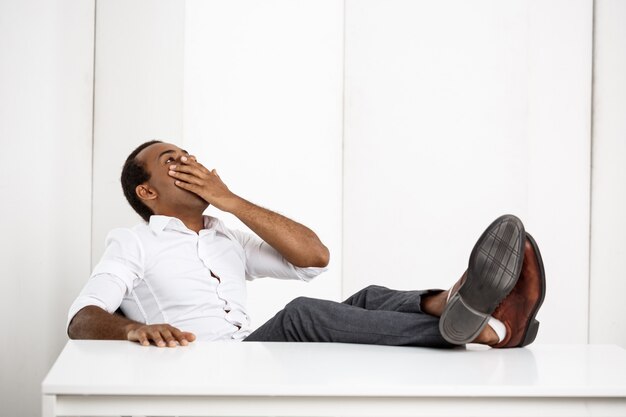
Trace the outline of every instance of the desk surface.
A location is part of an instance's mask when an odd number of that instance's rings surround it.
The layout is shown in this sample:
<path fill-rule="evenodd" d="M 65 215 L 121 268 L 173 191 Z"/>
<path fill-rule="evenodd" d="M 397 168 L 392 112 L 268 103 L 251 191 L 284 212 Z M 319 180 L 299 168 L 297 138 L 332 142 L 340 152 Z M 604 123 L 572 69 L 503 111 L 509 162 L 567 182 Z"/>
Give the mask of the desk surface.
<path fill-rule="evenodd" d="M 534 345 L 519 349 L 489 349 L 476 345 L 450 350 L 344 344 L 229 342 L 196 342 L 187 347 L 169 348 L 143 347 L 133 343 L 120 341 L 69 341 L 42 384 L 42 394 L 59 395 L 190 395 L 213 396 L 331 396 L 447 397 L 451 396 L 496 397 L 626 397 L 626 350 L 613 345 Z"/>

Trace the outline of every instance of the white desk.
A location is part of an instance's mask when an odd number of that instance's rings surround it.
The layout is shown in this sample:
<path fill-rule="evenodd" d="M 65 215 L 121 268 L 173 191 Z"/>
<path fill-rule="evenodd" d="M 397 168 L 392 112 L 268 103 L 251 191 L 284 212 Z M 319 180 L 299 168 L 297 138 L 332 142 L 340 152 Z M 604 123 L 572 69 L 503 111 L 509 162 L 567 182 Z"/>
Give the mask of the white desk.
<path fill-rule="evenodd" d="M 182 348 L 143 347 L 129 342 L 101 341 L 69 341 L 42 384 L 44 417 L 59 416 L 163 415 L 206 416 L 513 416 L 531 415 L 552 416 L 626 416 L 626 350 L 608 345 L 533 345 L 525 349 L 493 350 L 470 344 L 469 349 L 441 350 L 419 348 L 340 344 L 197 342 Z"/>

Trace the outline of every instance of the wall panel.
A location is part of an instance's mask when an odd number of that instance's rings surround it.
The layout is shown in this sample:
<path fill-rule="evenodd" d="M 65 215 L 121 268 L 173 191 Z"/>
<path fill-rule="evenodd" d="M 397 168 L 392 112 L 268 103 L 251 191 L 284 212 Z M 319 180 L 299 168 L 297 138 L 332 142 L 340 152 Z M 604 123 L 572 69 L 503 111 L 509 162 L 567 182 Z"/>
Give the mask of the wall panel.
<path fill-rule="evenodd" d="M 94 174 L 92 267 L 98 262 L 103 252 L 106 234 L 114 227 L 131 226 L 142 221 L 125 200 L 119 180 L 123 164 L 129 153 L 140 144 L 148 140 L 157 139 L 177 143 L 182 139 L 183 92 L 184 2 L 173 0 L 99 0 L 97 7 L 95 77 L 94 151 L 93 164 Z"/>
<path fill-rule="evenodd" d="M 335 0 L 313 1 L 304 0 L 248 1 L 231 2 L 187 0 L 185 31 L 184 143 L 188 150 L 195 153 L 208 168 L 216 168 L 227 185 L 236 193 L 258 204 L 279 212 L 312 228 L 331 250 L 331 264 L 327 272 L 310 283 L 259 280 L 249 283 L 249 304 L 253 325 L 258 326 L 295 297 L 303 295 L 339 300 L 340 293 L 341 261 L 341 189 L 343 38 L 343 3 Z M 247 229 L 235 218 L 209 207 L 208 213 L 224 219 L 230 227 Z"/>
<path fill-rule="evenodd" d="M 591 2 L 466 1 L 421 2 L 409 1 L 346 1 L 346 71 L 344 183 L 344 294 L 350 293 L 372 282 L 403 289 L 434 287 L 448 288 L 465 271 L 470 250 L 483 229 L 497 216 L 506 212 L 517 214 L 538 240 L 545 256 L 549 290 L 539 319 L 544 321 L 539 341 L 586 342 L 588 246 L 590 88 L 591 72 Z M 568 299 L 570 320 L 562 320 L 562 302 Z"/>
<path fill-rule="evenodd" d="M 93 81 L 94 1 L 74 0 L 53 1 L 25 0 L 17 2 L 0 1 L 0 142 L 3 153 L 0 175 L 0 230 L 0 314 L 3 319 L 3 340 L 0 344 L 0 414 L 4 416 L 27 417 L 40 415 L 41 405 L 40 383 L 66 342 L 65 325 L 68 308 L 90 270 L 91 148 Z"/>
<path fill-rule="evenodd" d="M 626 305 L 621 299 L 626 290 L 626 245 L 623 240 L 626 233 L 626 119 L 626 37 L 626 2 L 610 0 L 596 1 L 595 19 L 594 108 L 593 142 L 591 258 L 590 343 L 614 343 L 626 348 Z"/>
<path fill-rule="evenodd" d="M 562 0 L 540 1 L 532 0 L 529 4 L 529 48 L 528 75 L 529 79 L 528 136 L 529 155 L 528 184 L 528 228 L 541 246 L 546 268 L 548 291 L 542 313 L 543 321 L 539 341 L 554 343 L 584 343 L 588 342 L 589 296 L 589 251 L 591 136 L 592 45 L 593 29 L 593 2 L 589 0 Z"/>

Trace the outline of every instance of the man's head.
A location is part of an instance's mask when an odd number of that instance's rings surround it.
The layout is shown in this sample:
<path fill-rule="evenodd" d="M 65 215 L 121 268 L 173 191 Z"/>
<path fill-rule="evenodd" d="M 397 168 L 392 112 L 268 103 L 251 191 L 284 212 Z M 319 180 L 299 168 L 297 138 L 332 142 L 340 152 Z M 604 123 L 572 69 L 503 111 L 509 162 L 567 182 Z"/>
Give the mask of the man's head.
<path fill-rule="evenodd" d="M 209 205 L 198 196 L 175 185 L 175 179 L 168 174 L 170 164 L 177 164 L 182 156 L 190 156 L 187 152 L 174 145 L 155 140 L 140 145 L 129 155 L 124 165 L 121 176 L 121 181 L 124 194 L 132 208 L 147 222 L 152 214 L 161 214 L 175 216 L 184 212 L 197 212 L 202 213 Z"/>

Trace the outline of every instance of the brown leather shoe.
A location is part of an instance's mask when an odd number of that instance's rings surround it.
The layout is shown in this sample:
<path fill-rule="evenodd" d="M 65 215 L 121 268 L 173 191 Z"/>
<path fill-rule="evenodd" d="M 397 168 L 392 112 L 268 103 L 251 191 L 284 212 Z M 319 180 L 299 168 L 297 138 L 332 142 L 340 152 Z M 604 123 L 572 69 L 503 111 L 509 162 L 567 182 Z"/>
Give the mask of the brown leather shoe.
<path fill-rule="evenodd" d="M 535 318 L 545 296 L 545 273 L 542 258 L 538 246 L 530 234 L 526 233 L 526 239 L 524 249 L 524 256 L 521 274 L 514 288 L 493 313 L 493 317 L 504 323 L 506 330 L 506 335 L 504 339 L 492 347 L 497 348 L 506 348 L 526 346 L 534 341 L 540 324 Z"/>
<path fill-rule="evenodd" d="M 522 222 L 516 217 L 512 215 L 504 215 L 495 220 L 483 233 L 475 245 L 470 256 L 468 269 L 450 291 L 448 300 L 439 321 L 439 328 L 442 335 L 448 342 L 461 345 L 475 340 L 486 325 L 491 315 L 498 306 L 513 289 L 521 273 L 524 251 L 525 231 Z"/>

